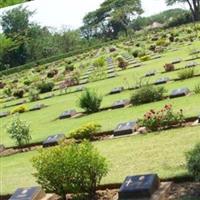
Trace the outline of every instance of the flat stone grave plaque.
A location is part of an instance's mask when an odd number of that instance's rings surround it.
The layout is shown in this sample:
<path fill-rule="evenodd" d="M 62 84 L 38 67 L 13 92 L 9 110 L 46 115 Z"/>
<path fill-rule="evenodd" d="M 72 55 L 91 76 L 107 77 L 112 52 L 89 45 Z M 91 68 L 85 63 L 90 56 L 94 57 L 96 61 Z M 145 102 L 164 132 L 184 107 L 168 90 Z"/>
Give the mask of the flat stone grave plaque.
<path fill-rule="evenodd" d="M 172 64 L 176 64 L 181 63 L 182 60 L 179 58 L 178 58 L 174 60 L 170 63 Z"/>
<path fill-rule="evenodd" d="M 41 187 L 32 187 L 28 188 L 21 188 L 17 189 L 13 195 L 11 196 L 9 200 L 39 200 L 45 197 L 46 194 L 45 193 L 42 189 Z"/>
<path fill-rule="evenodd" d="M 137 121 L 133 121 L 129 122 L 123 123 L 118 124 L 115 130 L 114 131 L 114 136 L 119 136 L 124 135 L 131 134 L 136 130 L 137 126 Z"/>
<path fill-rule="evenodd" d="M 84 86 L 80 86 L 76 88 L 76 90 L 77 92 L 82 91 L 86 88 Z"/>
<path fill-rule="evenodd" d="M 151 198 L 154 192 L 158 190 L 160 182 L 158 176 L 155 174 L 149 174 L 147 175 L 129 176 L 127 176 L 124 182 L 120 188 L 119 193 L 119 200 L 130 200 L 134 199 Z"/>
<path fill-rule="evenodd" d="M 7 116 L 11 113 L 7 112 L 0 112 L 0 118 L 2 118 Z"/>
<path fill-rule="evenodd" d="M 198 65 L 197 64 L 196 62 L 191 62 L 187 63 L 185 67 L 188 68 L 194 67 Z"/>
<path fill-rule="evenodd" d="M 4 151 L 5 150 L 5 146 L 2 144 L 0 144 L 0 153 Z"/>
<path fill-rule="evenodd" d="M 155 81 L 155 85 L 163 84 L 167 83 L 170 79 L 167 77 L 163 77 Z"/>
<path fill-rule="evenodd" d="M 117 88 L 113 88 L 109 94 L 116 94 L 122 92 L 124 89 L 124 87 L 115 87 Z"/>
<path fill-rule="evenodd" d="M 161 55 L 156 55 L 152 56 L 152 59 L 158 59 L 162 57 Z"/>
<path fill-rule="evenodd" d="M 117 76 L 117 74 L 115 73 L 111 73 L 113 74 L 108 74 L 107 78 L 113 78 Z"/>
<path fill-rule="evenodd" d="M 200 123 L 200 114 L 198 117 L 198 123 Z"/>
<path fill-rule="evenodd" d="M 54 97 L 54 96 L 53 92 L 52 94 L 50 94 L 44 97 L 43 99 L 48 99 Z"/>
<path fill-rule="evenodd" d="M 108 74 L 113 73 L 115 72 L 114 68 L 107 70 L 107 72 Z"/>
<path fill-rule="evenodd" d="M 157 71 L 153 70 L 148 72 L 145 74 L 145 77 L 154 76 L 156 72 Z"/>
<path fill-rule="evenodd" d="M 190 90 L 187 88 L 181 88 L 173 90 L 172 91 L 170 95 L 170 98 L 173 98 L 185 96 L 189 94 Z"/>
<path fill-rule="evenodd" d="M 89 78 L 89 75 L 83 75 L 82 77 L 81 75 L 81 80 L 84 80 Z"/>
<path fill-rule="evenodd" d="M 45 105 L 43 104 L 38 104 L 34 105 L 31 109 L 30 107 L 29 111 L 34 111 L 39 110 L 45 107 Z"/>
<path fill-rule="evenodd" d="M 71 110 L 66 111 L 62 113 L 59 117 L 59 119 L 63 119 L 72 117 L 73 116 L 77 113 L 75 109 L 71 109 Z"/>
<path fill-rule="evenodd" d="M 115 109 L 124 107 L 128 105 L 129 104 L 129 100 L 127 99 L 123 99 L 125 100 L 120 100 L 113 103 L 112 105 L 112 109 Z"/>
<path fill-rule="evenodd" d="M 60 142 L 65 139 L 65 135 L 63 134 L 56 134 L 58 135 L 53 135 L 48 137 L 43 143 L 43 146 L 44 148 L 54 146 L 59 145 Z"/>

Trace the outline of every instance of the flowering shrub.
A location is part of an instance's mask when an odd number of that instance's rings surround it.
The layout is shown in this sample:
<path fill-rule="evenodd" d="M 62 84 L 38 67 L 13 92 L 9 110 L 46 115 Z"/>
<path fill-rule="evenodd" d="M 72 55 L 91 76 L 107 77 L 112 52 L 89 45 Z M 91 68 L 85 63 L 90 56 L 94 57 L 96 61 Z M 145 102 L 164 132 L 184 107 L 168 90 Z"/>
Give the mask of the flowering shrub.
<path fill-rule="evenodd" d="M 172 105 L 168 104 L 169 105 L 165 105 L 165 107 L 159 111 L 157 111 L 151 110 L 144 115 L 144 119 L 141 120 L 140 123 L 141 126 L 144 126 L 151 131 L 156 131 L 162 129 L 168 128 L 178 124 L 181 126 L 184 120 L 184 117 L 181 109 L 178 113 L 174 113 L 172 109 Z"/>
<path fill-rule="evenodd" d="M 79 128 L 75 130 L 70 133 L 70 136 L 76 139 L 92 139 L 95 134 L 99 131 L 100 131 L 101 127 L 101 125 L 94 123 L 90 123 L 86 124 Z"/>

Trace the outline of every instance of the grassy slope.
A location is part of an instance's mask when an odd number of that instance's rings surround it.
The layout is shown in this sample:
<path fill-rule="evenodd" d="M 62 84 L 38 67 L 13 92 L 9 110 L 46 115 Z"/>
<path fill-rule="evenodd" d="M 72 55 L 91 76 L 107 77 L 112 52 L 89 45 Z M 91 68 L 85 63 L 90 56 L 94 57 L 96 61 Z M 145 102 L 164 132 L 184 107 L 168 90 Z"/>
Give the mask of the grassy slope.
<path fill-rule="evenodd" d="M 200 127 L 186 127 L 188 128 L 183 128 L 165 131 L 160 133 L 154 133 L 146 135 L 141 135 L 97 142 L 94 143 L 95 147 L 108 159 L 110 168 L 109 174 L 101 183 L 111 183 L 122 182 L 126 175 L 131 175 L 152 172 L 158 173 L 161 178 L 167 178 L 185 174 L 186 173 L 185 160 L 185 153 L 194 147 L 195 143 L 200 142 Z M 36 184 L 32 175 L 33 171 L 30 160 L 38 152 L 34 151 L 34 152 L 23 153 L 3 158 L 0 158 L 2 169 L 2 178 L 3 184 L 0 193 L 4 194 L 13 192 L 17 187 L 28 186 L 32 186 Z"/>

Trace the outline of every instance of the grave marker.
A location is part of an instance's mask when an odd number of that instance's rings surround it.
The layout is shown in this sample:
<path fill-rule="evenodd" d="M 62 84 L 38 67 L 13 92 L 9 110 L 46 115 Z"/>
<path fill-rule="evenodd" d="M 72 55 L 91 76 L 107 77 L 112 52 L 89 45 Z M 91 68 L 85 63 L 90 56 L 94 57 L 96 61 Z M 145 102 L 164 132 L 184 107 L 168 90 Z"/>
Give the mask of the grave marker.
<path fill-rule="evenodd" d="M 29 188 L 20 188 L 15 191 L 15 193 L 11 196 L 9 200 L 39 200 L 45 197 L 46 194 L 45 193 L 41 187 L 31 187 Z"/>
<path fill-rule="evenodd" d="M 189 94 L 190 90 L 187 88 L 181 88 L 173 90 L 172 91 L 170 95 L 170 98 L 173 98 L 185 96 Z"/>
<path fill-rule="evenodd" d="M 153 193 L 159 189 L 160 182 L 158 176 L 155 174 L 150 174 L 146 175 L 130 176 L 129 177 L 128 175 L 120 188 L 119 193 L 119 200 L 124 200 L 141 199 L 145 198 L 149 199 L 153 194 Z"/>
<path fill-rule="evenodd" d="M 135 130 L 136 132 L 137 126 L 137 121 L 132 121 L 130 122 L 122 123 L 118 124 L 115 130 L 114 131 L 114 136 L 119 136 L 123 135 L 132 134 Z"/>
<path fill-rule="evenodd" d="M 49 147 L 59 145 L 61 141 L 62 142 L 65 138 L 65 135 L 63 134 L 56 134 L 58 135 L 53 135 L 48 137 L 43 143 L 43 147 L 46 148 L 44 147 Z"/>
<path fill-rule="evenodd" d="M 5 146 L 2 144 L 0 144 L 0 153 L 4 151 L 5 150 Z"/>
<path fill-rule="evenodd" d="M 29 111 L 34 111 L 39 110 L 45 107 L 45 105 L 43 104 L 38 104 L 34 105 L 31 109 L 30 107 Z"/>
<path fill-rule="evenodd" d="M 198 65 L 197 64 L 196 62 L 191 62 L 187 63 L 185 67 L 188 68 L 194 67 Z"/>
<path fill-rule="evenodd" d="M 121 93 L 124 89 L 124 87 L 115 87 L 117 88 L 113 88 L 109 94 L 114 94 Z"/>
<path fill-rule="evenodd" d="M 0 118 L 2 118 L 7 116 L 11 113 L 7 112 L 0 112 Z"/>
<path fill-rule="evenodd" d="M 182 60 L 179 58 L 178 58 L 174 60 L 170 63 L 172 64 L 176 64 L 181 63 Z"/>
<path fill-rule="evenodd" d="M 129 104 L 129 100 L 125 99 L 124 100 L 120 100 L 113 103 L 112 105 L 112 109 L 115 109 L 124 107 L 128 105 Z"/>
<path fill-rule="evenodd" d="M 156 72 L 157 71 L 153 70 L 148 72 L 145 74 L 145 77 L 154 76 Z"/>
<path fill-rule="evenodd" d="M 66 111 L 62 113 L 59 117 L 59 119 L 64 119 L 69 118 L 75 115 L 77 114 L 75 113 L 77 113 L 75 109 L 71 109 L 71 110 Z"/>
<path fill-rule="evenodd" d="M 163 84 L 167 83 L 170 79 L 167 77 L 163 77 L 155 81 L 155 85 Z"/>

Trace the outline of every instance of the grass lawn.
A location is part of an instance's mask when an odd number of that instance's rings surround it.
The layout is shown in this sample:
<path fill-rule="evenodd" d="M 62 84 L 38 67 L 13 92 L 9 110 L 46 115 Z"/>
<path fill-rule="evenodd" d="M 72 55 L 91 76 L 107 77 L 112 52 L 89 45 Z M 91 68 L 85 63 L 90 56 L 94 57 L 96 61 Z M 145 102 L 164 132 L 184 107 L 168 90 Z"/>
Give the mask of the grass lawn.
<path fill-rule="evenodd" d="M 150 172 L 158 173 L 161 178 L 167 178 L 186 174 L 187 172 L 185 162 L 185 153 L 192 149 L 197 142 L 200 142 L 200 127 L 189 127 L 185 128 L 181 128 L 145 135 L 141 135 L 108 140 L 96 142 L 93 143 L 100 153 L 106 157 L 109 163 L 110 169 L 109 174 L 103 179 L 102 183 L 111 183 L 122 182 L 127 175 L 141 174 Z M 0 160 L 2 168 L 1 172 L 2 176 L 2 182 L 3 182 L 0 194 L 5 194 L 14 192 L 17 187 L 32 186 L 36 184 L 32 175 L 33 171 L 30 160 L 38 152 L 34 151 L 32 152 L 24 153 L 2 158 Z"/>

